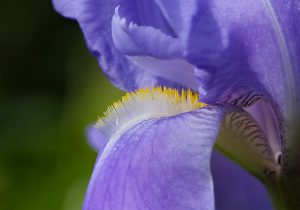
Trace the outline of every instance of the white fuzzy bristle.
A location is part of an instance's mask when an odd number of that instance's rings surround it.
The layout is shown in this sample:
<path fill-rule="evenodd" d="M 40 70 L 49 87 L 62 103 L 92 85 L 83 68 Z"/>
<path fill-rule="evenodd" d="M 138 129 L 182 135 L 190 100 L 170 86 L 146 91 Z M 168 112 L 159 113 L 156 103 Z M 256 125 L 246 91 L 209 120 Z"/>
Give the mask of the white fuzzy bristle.
<path fill-rule="evenodd" d="M 202 107 L 207 105 L 198 101 L 198 94 L 193 92 L 190 90 L 182 90 L 180 94 L 176 89 L 156 87 L 152 88 L 148 88 L 136 90 L 135 92 L 130 92 L 125 94 L 120 101 L 116 102 L 111 106 L 107 110 L 104 114 L 104 117 L 99 118 L 98 123 L 97 121 L 96 126 L 109 140 L 111 136 L 117 132 L 124 131 L 142 121 L 154 118 L 166 117 L 171 116 L 190 111 L 195 110 Z"/>

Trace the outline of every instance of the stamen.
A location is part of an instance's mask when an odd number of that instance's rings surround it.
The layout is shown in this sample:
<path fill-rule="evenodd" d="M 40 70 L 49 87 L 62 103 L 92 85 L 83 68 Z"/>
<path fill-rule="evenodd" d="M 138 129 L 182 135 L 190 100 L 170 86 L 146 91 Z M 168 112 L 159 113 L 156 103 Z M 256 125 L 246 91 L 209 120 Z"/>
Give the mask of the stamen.
<path fill-rule="evenodd" d="M 114 103 L 107 110 L 104 114 L 104 117 L 100 117 L 96 125 L 101 132 L 110 139 L 112 135 L 121 130 L 126 130 L 130 127 L 135 125 L 142 121 L 155 118 L 166 117 L 176 115 L 182 113 L 187 112 L 198 109 L 206 105 L 206 104 L 199 102 L 198 94 L 190 90 L 182 90 L 180 94 L 178 90 L 164 87 L 154 87 L 150 88 L 140 89 L 133 92 L 126 93 L 121 100 Z"/>

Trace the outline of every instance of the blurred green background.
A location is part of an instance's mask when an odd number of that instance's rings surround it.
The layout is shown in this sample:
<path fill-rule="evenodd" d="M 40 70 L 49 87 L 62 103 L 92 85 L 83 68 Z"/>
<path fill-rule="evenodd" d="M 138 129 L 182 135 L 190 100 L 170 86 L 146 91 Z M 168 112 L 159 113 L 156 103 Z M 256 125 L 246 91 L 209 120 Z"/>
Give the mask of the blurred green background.
<path fill-rule="evenodd" d="M 12 0 L 8 1 L 1 1 L 0 8 L 0 102 L 0 210 L 80 210 L 86 189 L 97 154 L 89 146 L 86 141 L 84 131 L 87 125 L 94 122 L 97 118 L 111 103 L 119 98 L 122 93 L 111 85 L 102 73 L 95 60 L 87 51 L 80 29 L 74 21 L 68 20 L 60 16 L 54 11 L 50 1 L 30 0 Z"/>

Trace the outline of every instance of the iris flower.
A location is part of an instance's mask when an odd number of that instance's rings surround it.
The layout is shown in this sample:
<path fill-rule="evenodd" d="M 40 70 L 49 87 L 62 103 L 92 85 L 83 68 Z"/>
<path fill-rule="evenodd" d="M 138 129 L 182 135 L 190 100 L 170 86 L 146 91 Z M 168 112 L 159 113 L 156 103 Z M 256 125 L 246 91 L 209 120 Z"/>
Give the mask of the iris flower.
<path fill-rule="evenodd" d="M 259 203 L 256 196 L 266 196 L 258 182 L 248 174 L 254 175 L 264 184 L 270 193 L 275 210 L 297 210 L 300 202 L 300 163 L 299 117 L 300 83 L 300 2 L 296 0 L 113 0 L 53 0 L 56 10 L 66 17 L 77 20 L 84 34 L 87 45 L 90 51 L 98 60 L 103 71 L 114 85 L 128 92 L 120 101 L 113 104 L 95 126 L 90 128 L 88 134 L 91 141 L 98 150 L 99 154 L 87 191 L 83 210 L 149 210 L 191 210 L 236 209 L 240 210 L 253 209 L 272 209 L 268 203 Z M 214 147 L 247 170 L 249 174 L 213 151 Z M 245 190 L 240 188 L 245 183 Z"/>

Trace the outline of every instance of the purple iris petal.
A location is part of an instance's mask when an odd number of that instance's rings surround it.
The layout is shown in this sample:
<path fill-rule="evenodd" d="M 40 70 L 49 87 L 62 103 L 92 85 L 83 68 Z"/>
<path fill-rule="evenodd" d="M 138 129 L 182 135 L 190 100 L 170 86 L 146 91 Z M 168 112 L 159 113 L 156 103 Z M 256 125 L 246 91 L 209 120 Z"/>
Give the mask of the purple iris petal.
<path fill-rule="evenodd" d="M 242 0 L 237 3 L 233 0 L 224 1 L 216 0 L 160 1 L 139 1 L 127 0 L 113 1 L 79 0 L 75 1 L 65 0 L 53 0 L 57 10 L 69 17 L 77 19 L 83 30 L 89 47 L 99 61 L 105 72 L 115 84 L 123 89 L 130 90 L 139 87 L 161 83 L 164 80 L 156 79 L 160 77 L 170 80 L 162 75 L 157 75 L 138 67 L 127 59 L 126 55 L 147 56 L 158 58 L 181 58 L 196 66 L 199 72 L 196 72 L 201 90 L 206 95 L 203 99 L 210 103 L 223 100 L 226 96 L 234 93 L 237 88 L 242 88 L 246 91 L 251 90 L 263 93 L 273 99 L 282 113 L 286 109 L 295 112 L 295 107 L 291 100 L 299 102 L 299 80 L 300 76 L 298 56 L 300 52 L 299 7 L 297 1 L 284 2 L 286 1 L 254 1 Z M 121 24 L 116 17 L 112 24 L 115 9 L 120 5 L 120 17 L 127 19 L 127 24 Z M 111 27 L 117 31 L 113 43 Z M 116 50 L 115 45 L 120 51 Z"/>
<path fill-rule="evenodd" d="M 296 1 L 269 1 L 271 0 L 260 1 L 256 0 L 252 1 L 244 0 L 237 2 L 233 0 L 224 1 L 220 0 L 206 0 L 198 1 L 194 0 L 184 1 L 165 1 L 157 0 L 162 11 L 169 23 L 174 28 L 182 42 L 187 53 L 186 58 L 200 69 L 204 69 L 211 75 L 211 79 L 206 81 L 205 87 L 210 91 L 208 94 L 210 101 L 215 101 L 230 88 L 233 93 L 234 89 L 242 86 L 248 89 L 255 89 L 271 95 L 283 110 L 282 106 L 292 100 L 299 100 L 300 61 L 298 59 L 300 51 L 300 20 L 299 3 Z"/>
<path fill-rule="evenodd" d="M 88 210 L 112 209 L 116 210 L 123 209 L 137 210 L 146 209 L 161 210 L 159 209 L 182 210 L 193 209 L 210 210 L 214 210 L 214 201 L 212 181 L 210 170 L 210 159 L 211 151 L 219 129 L 219 125 L 223 118 L 224 113 L 217 108 L 209 107 L 204 107 L 197 111 L 191 112 L 168 118 L 155 119 L 142 122 L 129 130 L 120 137 L 115 145 L 111 145 L 107 144 L 105 149 L 96 162 L 94 170 L 88 189 L 83 209 Z"/>
<path fill-rule="evenodd" d="M 217 210 L 261 210 L 272 210 L 271 201 L 263 185 L 257 180 L 247 172 L 230 160 L 226 158 L 217 152 L 213 152 L 212 159 L 212 172 L 214 184 L 215 197 L 216 207 Z"/>
<path fill-rule="evenodd" d="M 281 152 L 281 145 L 285 137 L 283 130 L 287 124 L 292 129 L 291 121 L 298 118 L 298 110 L 300 99 L 300 62 L 298 58 L 300 54 L 300 4 L 296 1 L 272 0 L 254 1 L 244 0 L 237 1 L 231 0 L 185 0 L 154 0 L 147 1 L 121 0 L 117 1 L 89 0 L 53 0 L 57 10 L 69 17 L 77 19 L 85 35 L 88 47 L 97 58 L 104 71 L 115 85 L 126 90 L 158 84 L 172 86 L 187 87 L 199 90 L 202 100 L 208 103 L 222 102 L 235 104 L 248 110 L 256 119 L 268 138 L 263 138 L 265 145 L 271 146 L 272 152 Z M 127 142 L 129 146 L 124 147 L 124 153 L 119 150 L 109 156 L 100 167 L 98 160 L 90 186 L 86 205 L 88 209 L 91 204 L 91 209 L 100 202 L 89 197 L 97 196 L 92 192 L 99 193 L 102 200 L 102 188 L 96 187 L 108 180 L 113 172 L 109 165 L 114 163 L 118 164 L 118 158 L 124 157 L 126 161 L 131 163 L 128 159 L 131 155 L 130 139 L 125 136 L 119 142 Z M 258 98 L 263 100 L 263 107 L 250 107 Z M 283 145 L 285 149 L 292 149 L 296 141 Z M 106 197 L 105 203 L 121 197 Z M 127 174 L 115 178 L 112 183 L 117 182 L 119 177 L 126 180 Z M 140 152 L 140 143 L 133 147 Z M 115 185 L 105 187 L 116 190 Z M 114 12 L 119 6 L 119 13 Z M 265 115 L 260 116 L 260 109 Z M 276 120 L 274 123 L 265 123 Z M 272 125 L 270 129 L 266 124 Z"/>
<path fill-rule="evenodd" d="M 108 141 L 107 137 L 105 137 L 94 125 L 90 125 L 92 126 L 87 127 L 86 132 L 86 136 L 88 140 L 88 142 L 91 146 L 94 149 L 100 153 L 101 153 Z"/>
<path fill-rule="evenodd" d="M 129 60 L 143 71 L 148 73 L 154 77 L 160 77 L 168 81 L 178 85 L 196 90 L 199 88 L 199 83 L 195 75 L 195 67 L 185 60 L 184 59 L 185 50 L 180 39 L 178 39 L 172 28 L 168 24 L 155 2 L 151 1 L 130 2 L 126 0 L 121 2 L 121 5 L 116 10 L 112 23 L 112 33 L 114 43 L 118 50 L 127 56 Z M 163 85 L 167 84 L 157 80 L 158 81 L 154 84 Z"/>
<path fill-rule="evenodd" d="M 181 59 L 176 59 L 168 60 L 158 59 L 150 57 L 135 56 L 131 56 L 127 58 L 137 66 L 143 70 L 153 75 L 159 76 L 164 79 L 169 81 L 182 87 L 191 88 L 189 89 L 197 90 L 199 86 L 199 82 L 197 80 L 195 76 L 195 70 L 194 66 Z M 184 71 L 181 70 L 184 69 Z M 157 83 L 160 84 L 162 83 Z"/>
<path fill-rule="evenodd" d="M 235 93 L 236 89 L 243 87 L 244 93 L 250 90 L 262 93 L 278 106 L 280 113 L 285 114 L 286 120 L 292 120 L 299 104 L 299 81 L 300 65 L 299 61 L 300 45 L 299 46 L 300 35 L 299 31 L 300 25 L 299 19 L 300 13 L 296 8 L 300 5 L 295 1 L 250 1 L 245 0 L 237 2 L 232 0 L 226 1 L 213 0 L 209 2 L 208 7 L 202 8 L 211 12 L 202 13 L 206 16 L 197 13 L 200 19 L 212 19 L 219 30 L 214 32 L 211 41 L 214 39 L 216 44 L 221 44 L 223 51 L 214 51 L 220 54 L 219 62 L 211 63 L 203 62 L 205 54 L 199 53 L 204 49 L 213 50 L 213 48 L 202 48 L 202 44 L 196 45 L 197 35 L 209 30 L 212 26 L 203 24 L 197 28 L 197 25 L 193 25 L 193 33 L 190 33 L 186 43 L 188 54 L 187 59 L 201 69 L 203 69 L 210 74 L 210 80 L 207 80 L 205 86 L 207 89 L 207 102 L 217 101 L 222 96 Z M 211 59 L 211 54 L 207 52 L 207 60 Z"/>
<path fill-rule="evenodd" d="M 157 4 L 171 27 L 175 31 L 185 50 L 184 56 L 188 62 L 196 66 L 196 74 L 200 86 L 199 91 L 202 95 L 202 100 L 208 103 L 223 102 L 229 102 L 225 99 L 236 97 L 236 99 L 251 92 L 265 95 L 265 99 L 275 110 L 276 117 L 279 122 L 282 141 L 287 142 L 286 136 L 283 131 L 288 127 L 289 143 L 286 148 L 288 154 L 300 147 L 296 132 L 299 123 L 300 87 L 300 62 L 299 58 L 300 52 L 300 13 L 298 1 L 270 0 L 252 0 L 242 0 L 238 2 L 234 0 L 204 0 L 200 1 L 194 0 L 182 1 L 156 0 Z M 289 155 L 289 159 L 294 159 L 293 155 Z"/>
<path fill-rule="evenodd" d="M 132 64 L 127 60 L 126 56 L 119 52 L 115 47 L 112 39 L 111 22 L 115 9 L 120 3 L 119 1 L 89 0 L 53 0 L 53 3 L 57 11 L 67 17 L 72 18 L 77 20 L 84 34 L 87 45 L 92 54 L 98 59 L 100 65 L 113 84 L 124 90 L 131 90 L 151 84 L 156 83 L 156 79 L 145 73 Z"/>
<path fill-rule="evenodd" d="M 141 1 L 133 0 L 120 0 L 119 2 L 120 8 L 120 15 L 125 18 L 130 22 L 134 23 L 140 26 L 144 26 L 148 27 L 149 26 L 157 29 L 168 36 L 170 36 L 176 38 L 176 35 L 172 29 L 157 5 L 155 0 L 139 0 Z"/>
<path fill-rule="evenodd" d="M 130 22 L 126 17 L 120 17 L 119 10 L 123 7 L 121 6 L 116 8 L 115 14 L 112 20 L 112 34 L 114 43 L 118 50 L 128 56 L 135 56 L 133 55 L 142 56 L 149 56 L 163 59 L 178 58 L 182 57 L 183 52 L 183 48 L 180 43 L 178 39 L 172 37 L 164 33 L 158 29 L 150 26 L 140 26 L 134 22 Z"/>
<path fill-rule="evenodd" d="M 208 0 L 204 0 L 200 1 L 196 0 L 189 0 L 185 1 L 177 0 L 173 1 L 169 0 L 156 0 L 156 1 L 170 25 L 175 30 L 185 49 L 185 57 L 194 64 L 198 66 L 205 67 L 213 65 L 214 66 L 222 64 L 223 60 L 222 52 L 224 51 L 224 47 L 222 44 L 220 37 L 220 27 L 216 21 L 215 16 L 212 12 L 212 1 Z"/>
<path fill-rule="evenodd" d="M 99 130 L 94 127 L 87 128 L 87 136 L 91 144 L 99 153 L 98 159 L 94 171 L 85 203 L 85 209 L 105 209 L 99 203 L 111 202 L 105 199 L 112 199 L 111 203 L 116 205 L 109 208 L 119 209 L 120 198 L 103 197 L 103 191 L 108 190 L 113 194 L 119 190 L 127 190 L 122 188 L 110 188 L 110 186 L 104 187 L 103 182 L 113 181 L 124 182 L 123 176 L 132 175 L 132 171 L 136 175 L 129 178 L 138 179 L 148 178 L 142 170 L 148 170 L 148 168 L 134 168 L 135 172 L 128 168 L 129 172 L 118 174 L 118 170 L 122 170 L 132 163 L 129 159 L 134 157 L 136 161 L 150 160 L 153 158 L 161 157 L 162 153 L 150 153 L 150 149 L 155 152 L 159 147 L 159 152 L 165 150 L 170 152 L 170 157 L 177 155 L 179 151 L 165 148 L 173 147 L 173 144 L 180 146 L 187 143 L 193 145 L 209 142 L 209 139 L 200 135 L 211 135 L 211 144 L 213 144 L 215 136 L 213 132 L 218 132 L 218 124 L 222 118 L 222 112 L 207 111 L 206 108 L 201 108 L 195 116 L 191 116 L 196 112 L 181 115 L 167 119 L 150 121 L 143 123 L 128 131 L 118 142 L 105 161 L 106 163 L 99 163 L 103 149 L 106 145 L 107 139 L 103 137 Z M 271 210 L 272 206 L 266 190 L 258 180 L 234 163 L 217 152 L 213 152 L 212 157 L 211 167 L 214 185 L 214 195 L 217 210 L 227 210 L 238 209 L 249 210 L 258 209 Z M 167 162 L 171 165 L 161 165 L 162 170 L 168 170 L 168 168 L 174 166 L 173 162 Z M 199 152 L 209 155 L 205 150 L 211 150 L 211 147 L 201 147 Z M 196 155 L 184 153 L 187 157 L 194 158 L 198 160 Z M 196 138 L 201 142 L 195 141 L 193 132 L 201 136 Z M 139 206 L 136 209 L 147 209 L 147 207 Z M 120 177 L 110 175 L 116 172 Z M 204 157 L 201 158 L 210 160 L 210 156 Z M 148 187 L 152 185 L 152 182 L 147 182 Z M 193 125 L 196 130 L 189 130 Z M 198 167 L 203 167 L 202 160 Z M 204 126 L 203 123 L 212 122 Z M 171 138 L 167 135 L 172 132 Z M 116 171 L 112 170 L 111 167 L 115 167 Z M 213 130 L 208 129 L 211 125 Z M 170 209 L 180 208 L 177 206 Z M 187 127 L 182 125 L 188 123 Z M 143 157 L 138 153 L 143 153 Z M 201 185 L 198 190 L 202 190 Z M 121 161 L 117 162 L 120 157 Z M 104 168 L 105 164 L 109 165 Z M 161 198 L 166 199 L 163 195 Z M 123 163 L 127 163 L 124 167 Z M 214 120 L 210 121 L 211 117 Z M 133 165 L 138 163 L 133 162 Z M 198 182 L 195 182 L 196 187 Z M 203 170 L 209 168 L 202 168 Z M 129 182 L 128 185 L 133 184 Z"/>

